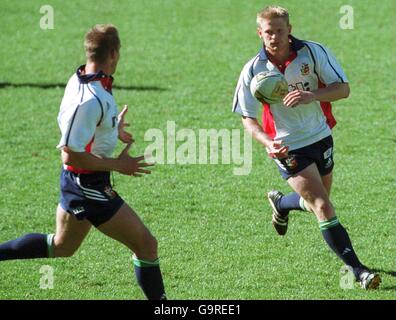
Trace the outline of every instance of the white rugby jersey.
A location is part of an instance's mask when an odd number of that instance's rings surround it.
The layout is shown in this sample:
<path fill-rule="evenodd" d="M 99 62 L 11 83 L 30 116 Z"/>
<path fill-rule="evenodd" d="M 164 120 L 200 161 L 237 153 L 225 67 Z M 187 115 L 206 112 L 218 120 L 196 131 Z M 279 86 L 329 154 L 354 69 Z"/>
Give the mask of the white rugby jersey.
<path fill-rule="evenodd" d="M 266 55 L 264 48 L 244 66 L 239 78 L 234 98 L 232 111 L 251 118 L 257 118 L 258 109 L 262 104 L 251 94 L 250 85 L 252 79 L 258 72 L 275 70 L 284 74 L 289 86 L 289 92 L 296 90 L 312 91 L 336 82 L 344 83 L 348 81 L 342 69 L 331 52 L 319 43 L 300 40 L 290 36 L 291 47 L 295 54 L 293 58 L 287 62 L 284 70 L 273 64 Z M 284 144 L 289 146 L 289 150 L 297 149 L 314 143 L 330 135 L 331 129 L 336 123 L 331 113 L 331 103 L 314 101 L 308 104 L 300 104 L 293 108 L 284 106 L 282 102 L 274 104 L 263 104 L 263 129 L 273 140 L 283 140 Z"/>
<path fill-rule="evenodd" d="M 61 132 L 61 138 L 57 148 L 62 149 L 65 145 L 75 152 L 89 152 L 99 156 L 110 157 L 116 145 L 118 137 L 118 109 L 114 99 L 111 93 L 111 86 L 112 78 L 101 72 L 94 74 L 82 75 L 85 66 L 81 66 L 74 75 L 70 78 L 66 87 L 64 96 L 62 100 L 58 117 L 58 122 Z M 74 170 L 70 167 L 71 171 L 86 171 L 80 169 Z M 108 85 L 110 88 L 108 92 L 105 88 Z"/>

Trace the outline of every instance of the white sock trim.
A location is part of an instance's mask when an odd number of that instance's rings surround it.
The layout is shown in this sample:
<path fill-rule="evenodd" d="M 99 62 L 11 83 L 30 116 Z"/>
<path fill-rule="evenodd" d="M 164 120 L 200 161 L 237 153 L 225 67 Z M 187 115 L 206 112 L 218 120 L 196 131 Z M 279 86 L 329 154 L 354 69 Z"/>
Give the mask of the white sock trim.
<path fill-rule="evenodd" d="M 55 234 L 48 234 L 47 237 L 48 256 L 50 258 L 54 258 L 54 246 L 53 241 Z"/>
<path fill-rule="evenodd" d="M 299 205 L 302 210 L 304 211 L 308 211 L 306 207 L 305 206 L 304 200 L 301 196 L 299 200 Z"/>

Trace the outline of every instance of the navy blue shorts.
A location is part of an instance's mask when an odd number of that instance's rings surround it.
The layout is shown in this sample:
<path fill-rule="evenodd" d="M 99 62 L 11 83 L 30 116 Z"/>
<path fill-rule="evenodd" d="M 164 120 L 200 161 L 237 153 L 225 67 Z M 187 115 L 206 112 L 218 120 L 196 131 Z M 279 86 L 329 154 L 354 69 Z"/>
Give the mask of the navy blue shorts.
<path fill-rule="evenodd" d="M 321 176 L 325 176 L 331 172 L 334 166 L 333 153 L 333 140 L 331 135 L 313 144 L 295 150 L 289 151 L 289 157 L 282 159 L 274 159 L 283 178 L 287 180 L 287 179 L 301 171 L 313 163 L 316 164 Z"/>
<path fill-rule="evenodd" d="M 60 204 L 63 209 L 69 213 L 75 215 L 77 219 L 82 220 L 86 219 L 96 227 L 111 219 L 116 213 L 125 201 L 112 189 L 110 178 L 110 172 L 101 172 L 90 174 L 79 174 L 63 169 L 62 169 L 60 181 Z"/>

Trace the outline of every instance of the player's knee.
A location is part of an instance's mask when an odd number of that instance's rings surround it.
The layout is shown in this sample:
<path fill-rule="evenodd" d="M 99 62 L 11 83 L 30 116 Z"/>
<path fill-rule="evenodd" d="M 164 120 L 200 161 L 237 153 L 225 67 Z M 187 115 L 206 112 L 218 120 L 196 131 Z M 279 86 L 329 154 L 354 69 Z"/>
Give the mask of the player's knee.
<path fill-rule="evenodd" d="M 71 246 L 63 241 L 59 240 L 58 241 L 55 237 L 53 244 L 54 257 L 61 257 L 65 258 L 73 256 L 75 252 L 79 249 L 74 246 Z"/>
<path fill-rule="evenodd" d="M 158 245 L 158 241 L 157 240 L 154 236 L 150 235 L 147 240 L 147 248 L 146 246 L 147 253 L 148 253 L 153 256 L 157 256 Z"/>
<path fill-rule="evenodd" d="M 157 258 L 158 256 L 158 242 L 155 237 L 150 234 L 144 236 L 141 240 L 141 245 L 137 248 L 135 250 L 135 254 L 140 258 L 146 259 L 149 260 L 153 260 Z"/>
<path fill-rule="evenodd" d="M 330 202 L 331 201 L 327 201 L 320 199 L 316 201 L 315 201 L 312 206 L 313 209 L 316 214 L 319 214 L 323 216 L 328 216 L 333 214 L 333 208 Z"/>

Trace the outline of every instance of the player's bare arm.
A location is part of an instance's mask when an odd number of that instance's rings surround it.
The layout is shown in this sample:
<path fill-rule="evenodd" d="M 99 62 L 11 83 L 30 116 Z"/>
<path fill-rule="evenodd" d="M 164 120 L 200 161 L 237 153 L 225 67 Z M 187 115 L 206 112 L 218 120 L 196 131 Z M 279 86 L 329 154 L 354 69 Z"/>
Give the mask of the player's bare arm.
<path fill-rule="evenodd" d="M 348 83 L 340 83 L 336 82 L 331 84 L 325 88 L 321 88 L 313 91 L 309 91 L 297 90 L 291 92 L 286 95 L 283 100 L 283 104 L 288 107 L 294 107 L 300 104 L 307 104 L 315 101 L 330 102 L 349 97 L 350 89 Z"/>
<path fill-rule="evenodd" d="M 153 165 L 144 162 L 144 156 L 132 157 L 128 154 L 130 148 L 132 144 L 132 142 L 126 146 L 117 158 L 106 158 L 86 152 L 74 152 L 67 147 L 62 148 L 62 160 L 65 165 L 76 167 L 83 169 L 95 171 L 116 171 L 125 175 L 132 175 L 137 177 L 143 174 L 150 174 L 151 170 L 143 169 Z"/>
<path fill-rule="evenodd" d="M 268 137 L 268 136 L 263 130 L 256 118 L 242 116 L 242 122 L 246 131 L 256 140 L 266 147 L 267 152 L 270 157 L 279 159 L 284 158 L 288 156 L 288 147 L 283 145 L 281 141 L 274 141 Z"/>

